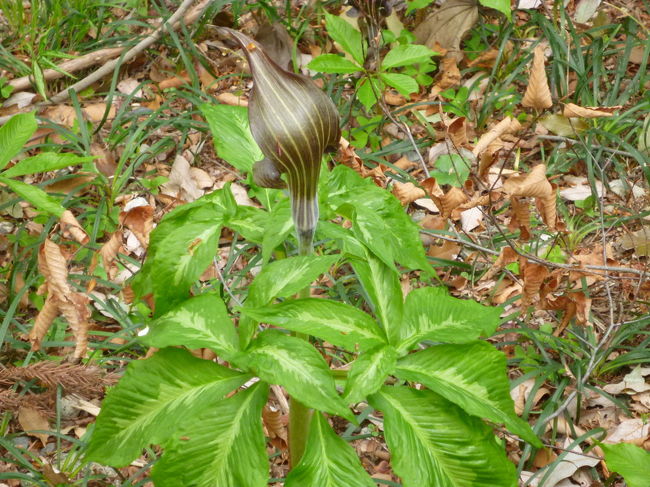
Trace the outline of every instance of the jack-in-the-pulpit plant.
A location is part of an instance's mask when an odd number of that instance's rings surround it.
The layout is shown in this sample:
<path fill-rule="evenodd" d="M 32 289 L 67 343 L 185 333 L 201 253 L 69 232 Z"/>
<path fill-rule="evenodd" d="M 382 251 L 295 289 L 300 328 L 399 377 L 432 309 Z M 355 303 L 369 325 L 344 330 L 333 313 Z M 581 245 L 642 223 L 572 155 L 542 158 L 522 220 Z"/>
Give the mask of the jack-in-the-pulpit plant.
<path fill-rule="evenodd" d="M 152 232 L 146 262 L 131 284 L 137 296 L 153 295 L 155 307 L 142 343 L 161 349 L 151 357 L 131 363 L 117 386 L 107 394 L 88 446 L 87 459 L 121 467 L 132 463 L 150 444 L 162 447 L 162 455 L 149 450 L 149 460 L 155 462 L 151 474 L 156 487 L 266 487 L 269 481 L 268 450 L 262 420 L 270 383 L 281 385 L 301 411 L 302 430 L 288 440 L 301 442 L 296 455 L 291 443 L 291 470 L 284 481 L 285 487 L 375 487 L 375 482 L 362 466 L 353 448 L 330 425 L 327 415 L 346 419 L 351 433 L 371 413 L 391 453 L 391 466 L 404 487 L 516 487 L 516 469 L 506 456 L 504 444 L 484 420 L 503 425 L 534 447 L 542 446 L 526 421 L 516 415 L 509 390 L 505 355 L 480 338 L 492 335 L 500 322 L 501 310 L 450 297 L 445 289 L 426 286 L 427 276 L 435 275 L 421 243 L 418 228 L 394 196 L 346 166 L 338 166 L 321 177 L 323 216 L 347 219 L 352 225 L 344 226 L 322 219 L 317 240 L 325 243 L 316 255 L 291 255 L 265 264 L 249 285 L 224 292 L 225 283 L 199 281 L 218 250 L 222 227 L 227 227 L 252 244 L 279 248 L 292 228 L 287 199 L 278 190 L 267 200 L 267 210 L 237 204 L 228 186 L 169 212 Z M 257 153 L 253 137 L 268 159 L 254 166 L 255 182 L 277 188 L 286 173 L 301 254 L 309 254 L 318 217 L 316 191 L 323 151 L 338 142 L 338 117 L 330 101 L 310 81 L 284 71 L 273 64 L 256 43 L 231 30 L 248 55 L 256 84 L 250 107 L 250 128 L 239 107 L 201 108 L 214 132 L 216 150 L 231 163 L 243 153 Z M 326 272 L 334 285 L 320 298 L 294 296 Z M 417 287 L 404 297 L 397 263 L 402 269 L 423 271 Z M 208 348 L 218 355 L 218 362 L 197 358 L 188 350 Z M 339 369 L 336 376 L 324 356 L 324 349 L 338 350 L 327 358 Z M 244 304 L 229 307 L 231 293 L 237 293 Z M 242 256 L 254 263 L 257 251 Z M 227 141 L 223 133 L 239 134 Z"/>
<path fill-rule="evenodd" d="M 318 204 L 317 189 L 323 152 L 337 149 L 340 137 L 339 115 L 332 101 L 308 78 L 282 69 L 267 55 L 257 42 L 235 30 L 222 28 L 239 42 L 248 60 L 254 83 L 249 102 L 249 118 L 252 135 L 266 158 L 256 163 L 253 170 L 254 180 L 261 187 L 278 188 L 284 186 L 280 174 L 286 174 L 292 205 L 293 217 L 299 239 L 301 253 L 308 253 L 311 248 L 318 215 Z"/>

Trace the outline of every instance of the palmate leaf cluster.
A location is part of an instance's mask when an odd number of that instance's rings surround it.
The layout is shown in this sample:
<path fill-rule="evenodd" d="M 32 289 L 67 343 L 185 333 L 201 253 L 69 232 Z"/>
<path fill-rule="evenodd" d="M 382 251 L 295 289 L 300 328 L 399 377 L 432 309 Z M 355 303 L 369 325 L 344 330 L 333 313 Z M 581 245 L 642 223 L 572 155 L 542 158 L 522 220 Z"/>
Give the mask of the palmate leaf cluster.
<path fill-rule="evenodd" d="M 87 459 L 116 466 L 128 465 L 149 445 L 161 445 L 164 451 L 151 472 L 156 486 L 262 487 L 268 484 L 268 462 L 261 417 L 269 384 L 280 384 L 298 401 L 314 410 L 305 454 L 286 479 L 287 487 L 374 486 L 352 448 L 332 430 L 323 412 L 357 422 L 350 406 L 364 400 L 383 415 L 385 439 L 391 451 L 392 463 L 404 486 L 515 486 L 515 469 L 486 420 L 502 425 L 532 444 L 540 444 L 528 424 L 516 415 L 509 393 L 505 356 L 480 338 L 491 335 L 499 323 L 500 309 L 452 298 L 443 288 L 423 287 L 402 296 L 399 268 L 421 271 L 423 276 L 435 276 L 418 237 L 418 228 L 391 194 L 342 165 L 321 175 L 321 220 L 317 236 L 321 255 L 290 257 L 269 262 L 273 250 L 291 236 L 291 216 L 281 191 L 265 191 L 267 209 L 238 206 L 228 186 L 169 213 L 152 233 L 147 260 L 132 285 L 139 295 L 153 294 L 156 306 L 144 344 L 162 349 L 150 358 L 130 364 L 123 379 L 107 396 L 90 441 Z M 191 291 L 199 277 L 212 262 L 223 227 L 234 229 L 246 240 L 262 246 L 265 264 L 250 286 L 242 306 L 229 310 L 219 293 L 209 288 L 203 292 Z M 290 297 L 331 269 L 343 266 L 353 270 L 372 314 L 338 300 Z M 308 341 L 289 335 L 289 331 L 310 335 L 356 355 L 343 388 L 338 389 L 334 377 L 322 354 Z M 203 110 L 212 126 L 231 123 L 227 132 L 240 144 L 248 130 L 243 117 L 224 117 L 225 110 Z M 230 367 L 195 358 L 189 351 L 177 347 L 213 349 Z M 335 218 L 350 220 L 349 228 L 329 221 Z M 423 391 L 410 386 L 414 382 L 426 386 Z M 260 323 L 274 326 L 260 332 Z"/>

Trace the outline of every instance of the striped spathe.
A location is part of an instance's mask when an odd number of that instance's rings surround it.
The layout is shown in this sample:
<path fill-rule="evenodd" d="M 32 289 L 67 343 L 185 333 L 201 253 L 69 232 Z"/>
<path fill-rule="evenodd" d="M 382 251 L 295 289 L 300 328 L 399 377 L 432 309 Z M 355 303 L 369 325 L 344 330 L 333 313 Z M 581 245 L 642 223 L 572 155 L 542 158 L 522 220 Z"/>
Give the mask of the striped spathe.
<path fill-rule="evenodd" d="M 279 175 L 285 173 L 291 198 L 293 218 L 298 235 L 301 253 L 310 253 L 318 216 L 318 204 L 317 191 L 322 155 L 326 150 L 336 150 L 340 139 L 339 116 L 336 108 L 331 99 L 308 78 L 285 70 L 272 61 L 257 42 L 235 30 L 224 28 L 242 47 L 250 65 L 254 83 L 249 103 L 249 118 L 252 134 L 266 159 L 255 164 L 254 173 L 255 182 L 265 187 L 278 187 L 282 184 Z"/>

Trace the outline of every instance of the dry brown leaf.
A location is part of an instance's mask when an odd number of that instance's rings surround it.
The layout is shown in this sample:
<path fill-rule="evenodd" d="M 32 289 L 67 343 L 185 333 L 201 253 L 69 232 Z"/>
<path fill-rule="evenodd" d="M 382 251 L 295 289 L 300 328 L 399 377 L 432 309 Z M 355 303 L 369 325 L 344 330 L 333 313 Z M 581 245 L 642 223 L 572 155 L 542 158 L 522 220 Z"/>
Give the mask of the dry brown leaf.
<path fill-rule="evenodd" d="M 185 71 L 178 76 L 175 76 L 164 80 L 160 82 L 158 86 L 162 90 L 173 88 L 177 88 L 182 86 L 190 81 L 189 75 Z"/>
<path fill-rule="evenodd" d="M 549 274 L 548 269 L 544 266 L 536 263 L 526 262 L 523 269 L 523 276 L 524 286 L 522 292 L 523 295 L 522 300 L 522 307 L 524 308 L 532 303 L 536 296 L 538 296 L 542 284 Z"/>
<path fill-rule="evenodd" d="M 554 453 L 552 449 L 545 447 L 539 450 L 538 450 L 533 461 L 533 465 L 537 468 L 542 468 L 548 465 L 553 462 L 557 458 L 557 454 Z"/>
<path fill-rule="evenodd" d="M 396 181 L 393 184 L 392 194 L 404 205 L 407 205 L 418 199 L 427 196 L 423 189 L 416 186 L 412 182 L 402 183 Z"/>
<path fill-rule="evenodd" d="M 553 336 L 560 336 L 568 325 L 570 321 L 576 314 L 576 305 L 574 301 L 567 296 L 562 296 L 555 298 L 541 298 L 539 308 L 542 309 L 563 311 L 564 315 L 560 325 L 556 327 L 553 333 Z"/>
<path fill-rule="evenodd" d="M 528 83 L 525 94 L 521 102 L 523 106 L 540 110 L 550 108 L 553 104 L 545 70 L 545 62 L 544 47 L 539 43 L 534 50 L 534 55 Z"/>
<path fill-rule="evenodd" d="M 448 55 L 443 58 L 440 63 L 440 70 L 442 74 L 441 79 L 434 85 L 441 91 L 458 86 L 461 81 L 461 74 L 457 65 L 456 56 Z"/>
<path fill-rule="evenodd" d="M 460 48 L 460 42 L 467 32 L 471 29 L 478 19 L 478 6 L 476 0 L 446 0 L 439 9 L 432 13 L 414 29 L 417 42 L 424 44 L 431 49 L 438 45 L 455 55 L 459 61 L 464 56 Z"/>
<path fill-rule="evenodd" d="M 93 103 L 95 104 L 90 104 L 84 107 L 82 110 L 86 118 L 90 121 L 94 123 L 100 122 L 103 118 L 106 112 L 107 107 L 105 103 Z M 114 119 L 116 114 L 116 107 L 112 104 L 108 109 L 107 119 L 110 120 Z"/>
<path fill-rule="evenodd" d="M 224 104 L 235 106 L 241 106 L 248 107 L 248 100 L 242 96 L 231 93 L 224 92 L 217 95 L 216 97 L 218 101 Z"/>
<path fill-rule="evenodd" d="M 521 293 L 522 287 L 520 283 L 514 282 L 514 283 L 507 279 L 502 279 L 497 285 L 495 289 L 494 295 L 492 299 L 492 303 L 496 305 L 504 304 L 509 299 L 517 294 Z"/>
<path fill-rule="evenodd" d="M 74 108 L 70 106 L 66 105 L 56 105 L 48 108 L 43 112 L 42 117 L 50 119 L 53 122 L 57 124 L 69 127 L 72 127 L 76 121 L 76 112 Z"/>
<path fill-rule="evenodd" d="M 118 270 L 115 260 L 117 256 L 122 251 L 122 242 L 123 236 L 121 230 L 118 230 L 112 234 L 108 241 L 103 244 L 99 251 L 99 255 L 101 256 L 103 265 L 109 279 L 112 280 L 116 277 Z"/>
<path fill-rule="evenodd" d="M 45 448 L 48 439 L 50 435 L 43 432 L 35 432 L 38 431 L 46 431 L 50 430 L 50 426 L 46 417 L 37 409 L 30 407 L 20 407 L 18 414 L 18 420 L 24 432 L 31 436 L 38 437 Z"/>
<path fill-rule="evenodd" d="M 267 404 L 262 411 L 262 417 L 264 425 L 271 439 L 278 438 L 284 441 L 284 445 L 285 449 L 288 439 L 287 418 L 282 415 L 281 411 L 271 409 Z"/>
<path fill-rule="evenodd" d="M 521 416 L 525 409 L 526 402 L 531 400 L 529 397 L 535 386 L 536 382 L 534 378 L 525 380 L 516 387 L 510 390 L 510 395 L 514 402 L 514 408 L 516 413 Z M 542 386 L 536 391 L 532 401 L 531 410 L 535 408 L 542 398 L 548 395 L 551 391 L 546 387 Z"/>
<path fill-rule="evenodd" d="M 644 227 L 637 231 L 632 233 L 626 233 L 619 241 L 619 243 L 624 250 L 634 250 L 634 253 L 638 256 L 650 256 L 650 229 Z"/>
<path fill-rule="evenodd" d="M 168 181 L 161 186 L 162 193 L 171 196 L 179 196 L 188 203 L 194 201 L 203 195 L 204 191 L 197 187 L 196 183 L 192 177 L 190 171 L 190 163 L 186 158 L 179 154 L 177 154 L 170 172 Z"/>
<path fill-rule="evenodd" d="M 571 299 L 572 299 L 576 306 L 576 319 L 577 323 L 581 325 L 585 325 L 589 324 L 589 317 L 591 309 L 592 299 L 588 297 L 582 292 L 575 292 L 570 295 Z"/>
<path fill-rule="evenodd" d="M 555 230 L 557 226 L 557 204 L 555 191 L 553 190 L 551 194 L 543 197 L 537 198 L 537 206 L 540 213 L 542 217 L 542 221 L 547 225 L 550 230 Z"/>
<path fill-rule="evenodd" d="M 467 67 L 479 67 L 488 69 L 492 68 L 501 51 L 493 48 L 492 48 L 482 52 L 479 56 L 472 60 L 467 63 Z M 512 48 L 509 41 L 507 45 L 509 51 Z"/>
<path fill-rule="evenodd" d="M 412 161 L 405 156 L 403 156 L 395 162 L 392 165 L 402 170 L 407 171 L 413 167 L 417 167 L 417 163 Z M 391 170 L 390 167 L 387 171 L 387 172 Z"/>
<path fill-rule="evenodd" d="M 48 238 L 46 238 L 41 249 L 43 253 L 44 261 L 47 268 L 47 280 L 48 290 L 53 293 L 59 299 L 63 299 L 72 293 L 67 280 L 68 273 L 67 266 L 67 260 L 63 255 L 60 247 Z"/>
<path fill-rule="evenodd" d="M 506 266 L 517 261 L 518 255 L 511 246 L 507 246 L 502 248 L 499 255 L 494 263 L 491 267 L 480 279 L 480 281 L 483 281 L 491 279 L 500 271 Z"/>
<path fill-rule="evenodd" d="M 458 254 L 460 250 L 460 246 L 453 242 L 446 240 L 442 242 L 442 245 L 432 245 L 429 247 L 428 254 L 431 257 L 447 260 L 453 260 Z"/>
<path fill-rule="evenodd" d="M 53 293 L 48 293 L 43 306 L 35 318 L 34 323 L 28 337 L 33 351 L 40 351 L 41 343 L 53 321 L 57 317 L 59 312 L 58 307 L 58 302 Z"/>
<path fill-rule="evenodd" d="M 640 418 L 622 420 L 621 422 L 614 431 L 610 431 L 604 442 L 612 444 L 623 442 L 636 444 L 638 446 L 642 446 L 647 440 L 650 435 L 650 423 Z"/>
<path fill-rule="evenodd" d="M 91 155 L 96 156 L 94 163 L 98 171 L 107 177 L 111 177 L 115 175 L 117 167 L 113 153 L 102 144 L 98 143 L 92 143 L 90 149 Z"/>
<path fill-rule="evenodd" d="M 513 176 L 507 179 L 503 185 L 503 189 L 509 194 L 513 196 L 524 197 L 533 197 L 537 198 L 544 197 L 548 197 L 552 192 L 552 187 L 546 176 L 546 166 L 543 164 L 538 164 L 533 168 L 529 174 L 520 176 Z"/>
<path fill-rule="evenodd" d="M 62 229 L 64 233 L 69 233 L 73 239 L 82 245 L 87 244 L 90 240 L 87 234 L 83 228 L 79 223 L 76 218 L 69 210 L 65 210 L 60 218 L 60 222 Z"/>
<path fill-rule="evenodd" d="M 572 103 L 569 103 L 565 105 L 563 112 L 563 116 L 569 118 L 574 117 L 591 118 L 595 118 L 612 116 L 614 112 L 620 110 L 623 106 L 603 107 L 581 107 Z"/>
<path fill-rule="evenodd" d="M 511 231 L 520 230 L 520 238 L 525 241 L 529 240 L 531 235 L 530 214 L 530 203 L 524 198 L 520 198 L 512 196 L 510 200 L 510 204 L 512 209 L 512 215 L 508 227 Z"/>
<path fill-rule="evenodd" d="M 448 125 L 447 130 L 448 135 L 452 142 L 455 147 L 462 147 L 468 145 L 467 130 L 467 122 L 465 117 L 460 117 L 455 119 L 452 123 Z"/>
<path fill-rule="evenodd" d="M 478 156 L 492 144 L 498 138 L 502 135 L 508 133 L 515 133 L 521 129 L 521 125 L 517 119 L 510 117 L 506 117 L 487 132 L 481 136 L 472 152 L 476 156 Z"/>
<path fill-rule="evenodd" d="M 121 212 L 119 217 L 120 223 L 129 229 L 136 237 L 144 249 L 148 249 L 149 235 L 153 228 L 153 219 L 154 207 L 147 205 L 136 206 L 125 212 Z"/>
<path fill-rule="evenodd" d="M 459 188 L 455 187 L 451 187 L 451 188 L 440 200 L 440 204 L 436 203 L 437 206 L 441 209 L 441 213 L 444 218 L 448 217 L 452 215 L 453 210 L 460 206 L 469 200 L 466 194 Z"/>
<path fill-rule="evenodd" d="M 210 189 L 214 184 L 214 179 L 204 170 L 200 168 L 196 167 L 190 167 L 190 174 L 192 178 L 200 189 Z"/>
<path fill-rule="evenodd" d="M 72 193 L 84 185 L 87 189 L 89 183 L 95 180 L 97 176 L 93 174 L 79 172 L 65 179 L 63 179 L 47 185 L 46 190 L 53 193 L 64 193 L 62 194 Z"/>
<path fill-rule="evenodd" d="M 630 395 L 650 391 L 650 384 L 646 378 L 646 377 L 650 376 L 650 367 L 642 367 L 639 365 L 634 368 L 631 372 L 624 376 L 622 382 L 606 384 L 602 389 L 607 393 L 615 395 L 625 393 Z"/>
<path fill-rule="evenodd" d="M 83 358 L 86 352 L 88 340 L 87 336 L 89 327 L 90 312 L 89 307 L 89 298 L 85 295 L 77 292 L 73 292 L 64 300 L 60 300 L 59 304 L 59 308 L 62 314 L 66 319 L 72 330 L 75 337 L 75 349 L 72 357 L 77 360 Z"/>
<path fill-rule="evenodd" d="M 389 90 L 384 93 L 383 98 L 386 104 L 393 106 L 402 106 L 406 104 L 406 98 L 402 95 L 396 92 Z"/>

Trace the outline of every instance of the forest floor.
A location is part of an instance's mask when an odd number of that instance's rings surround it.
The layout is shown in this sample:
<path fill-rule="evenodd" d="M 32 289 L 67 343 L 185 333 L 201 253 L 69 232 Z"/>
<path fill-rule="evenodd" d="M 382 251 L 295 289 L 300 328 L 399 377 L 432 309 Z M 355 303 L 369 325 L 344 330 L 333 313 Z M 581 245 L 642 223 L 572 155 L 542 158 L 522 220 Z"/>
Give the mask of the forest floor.
<path fill-rule="evenodd" d="M 343 139 L 328 165 L 344 164 L 392 192 L 422 229 L 422 242 L 442 281 L 454 296 L 503 307 L 507 319 L 490 341 L 507 355 L 514 407 L 535 429 L 546 445 L 533 456 L 515 439 L 505 436 L 508 457 L 518 466 L 521 484 L 545 487 L 624 485 L 622 478 L 607 469 L 595 441 L 628 442 L 650 450 L 650 281 L 647 276 L 650 251 L 650 3 L 646 1 L 569 1 L 565 8 L 551 1 L 514 1 L 511 18 L 468 0 L 395 2 L 375 43 L 370 43 L 365 73 L 324 74 L 305 68 L 319 54 L 344 52 L 326 33 L 324 10 L 354 23 L 357 19 L 342 2 L 198 1 L 67 0 L 19 2 L 0 0 L 0 125 L 19 113 L 36 112 L 39 127 L 17 159 L 50 151 L 86 157 L 76 165 L 15 175 L 12 179 L 43 190 L 69 211 L 55 217 L 3 182 L 0 189 L 0 486 L 147 486 L 155 448 L 129 466 L 119 469 L 81 462 L 87 437 L 107 388 L 115 384 L 127 364 L 151 353 L 138 339 L 148 308 L 134 300 L 128 281 L 145 259 L 150 232 L 166 213 L 230 182 L 238 204 L 258 206 L 247 175 L 224 160 L 199 107 L 205 103 L 247 106 L 251 84 L 244 57 L 214 26 L 230 26 L 255 37 L 278 63 L 313 76 L 340 109 Z M 201 284 L 244 294 L 260 250 L 223 231 L 216 262 L 201 276 Z M 358 452 L 364 467 L 380 485 L 400 486 L 378 426 L 366 417 L 359 427 L 335 424 Z M 362 78 L 375 71 L 389 44 L 424 44 L 437 53 L 431 61 L 397 67 L 392 72 L 412 78 L 408 84 L 383 84 L 379 98 L 363 88 Z M 287 473 L 287 398 L 275 388 L 266 419 L 272 484 L 280 486 Z M 73 310 L 52 305 L 46 292 L 46 241 L 57 249 L 62 282 L 78 299 Z M 402 273 L 403 290 L 418 286 L 419 273 Z M 164 30 L 159 25 L 176 11 L 178 22 Z M 0 162 L 12 141 L 0 138 Z M 213 358 L 210 350 L 197 350 L 196 355 Z"/>

